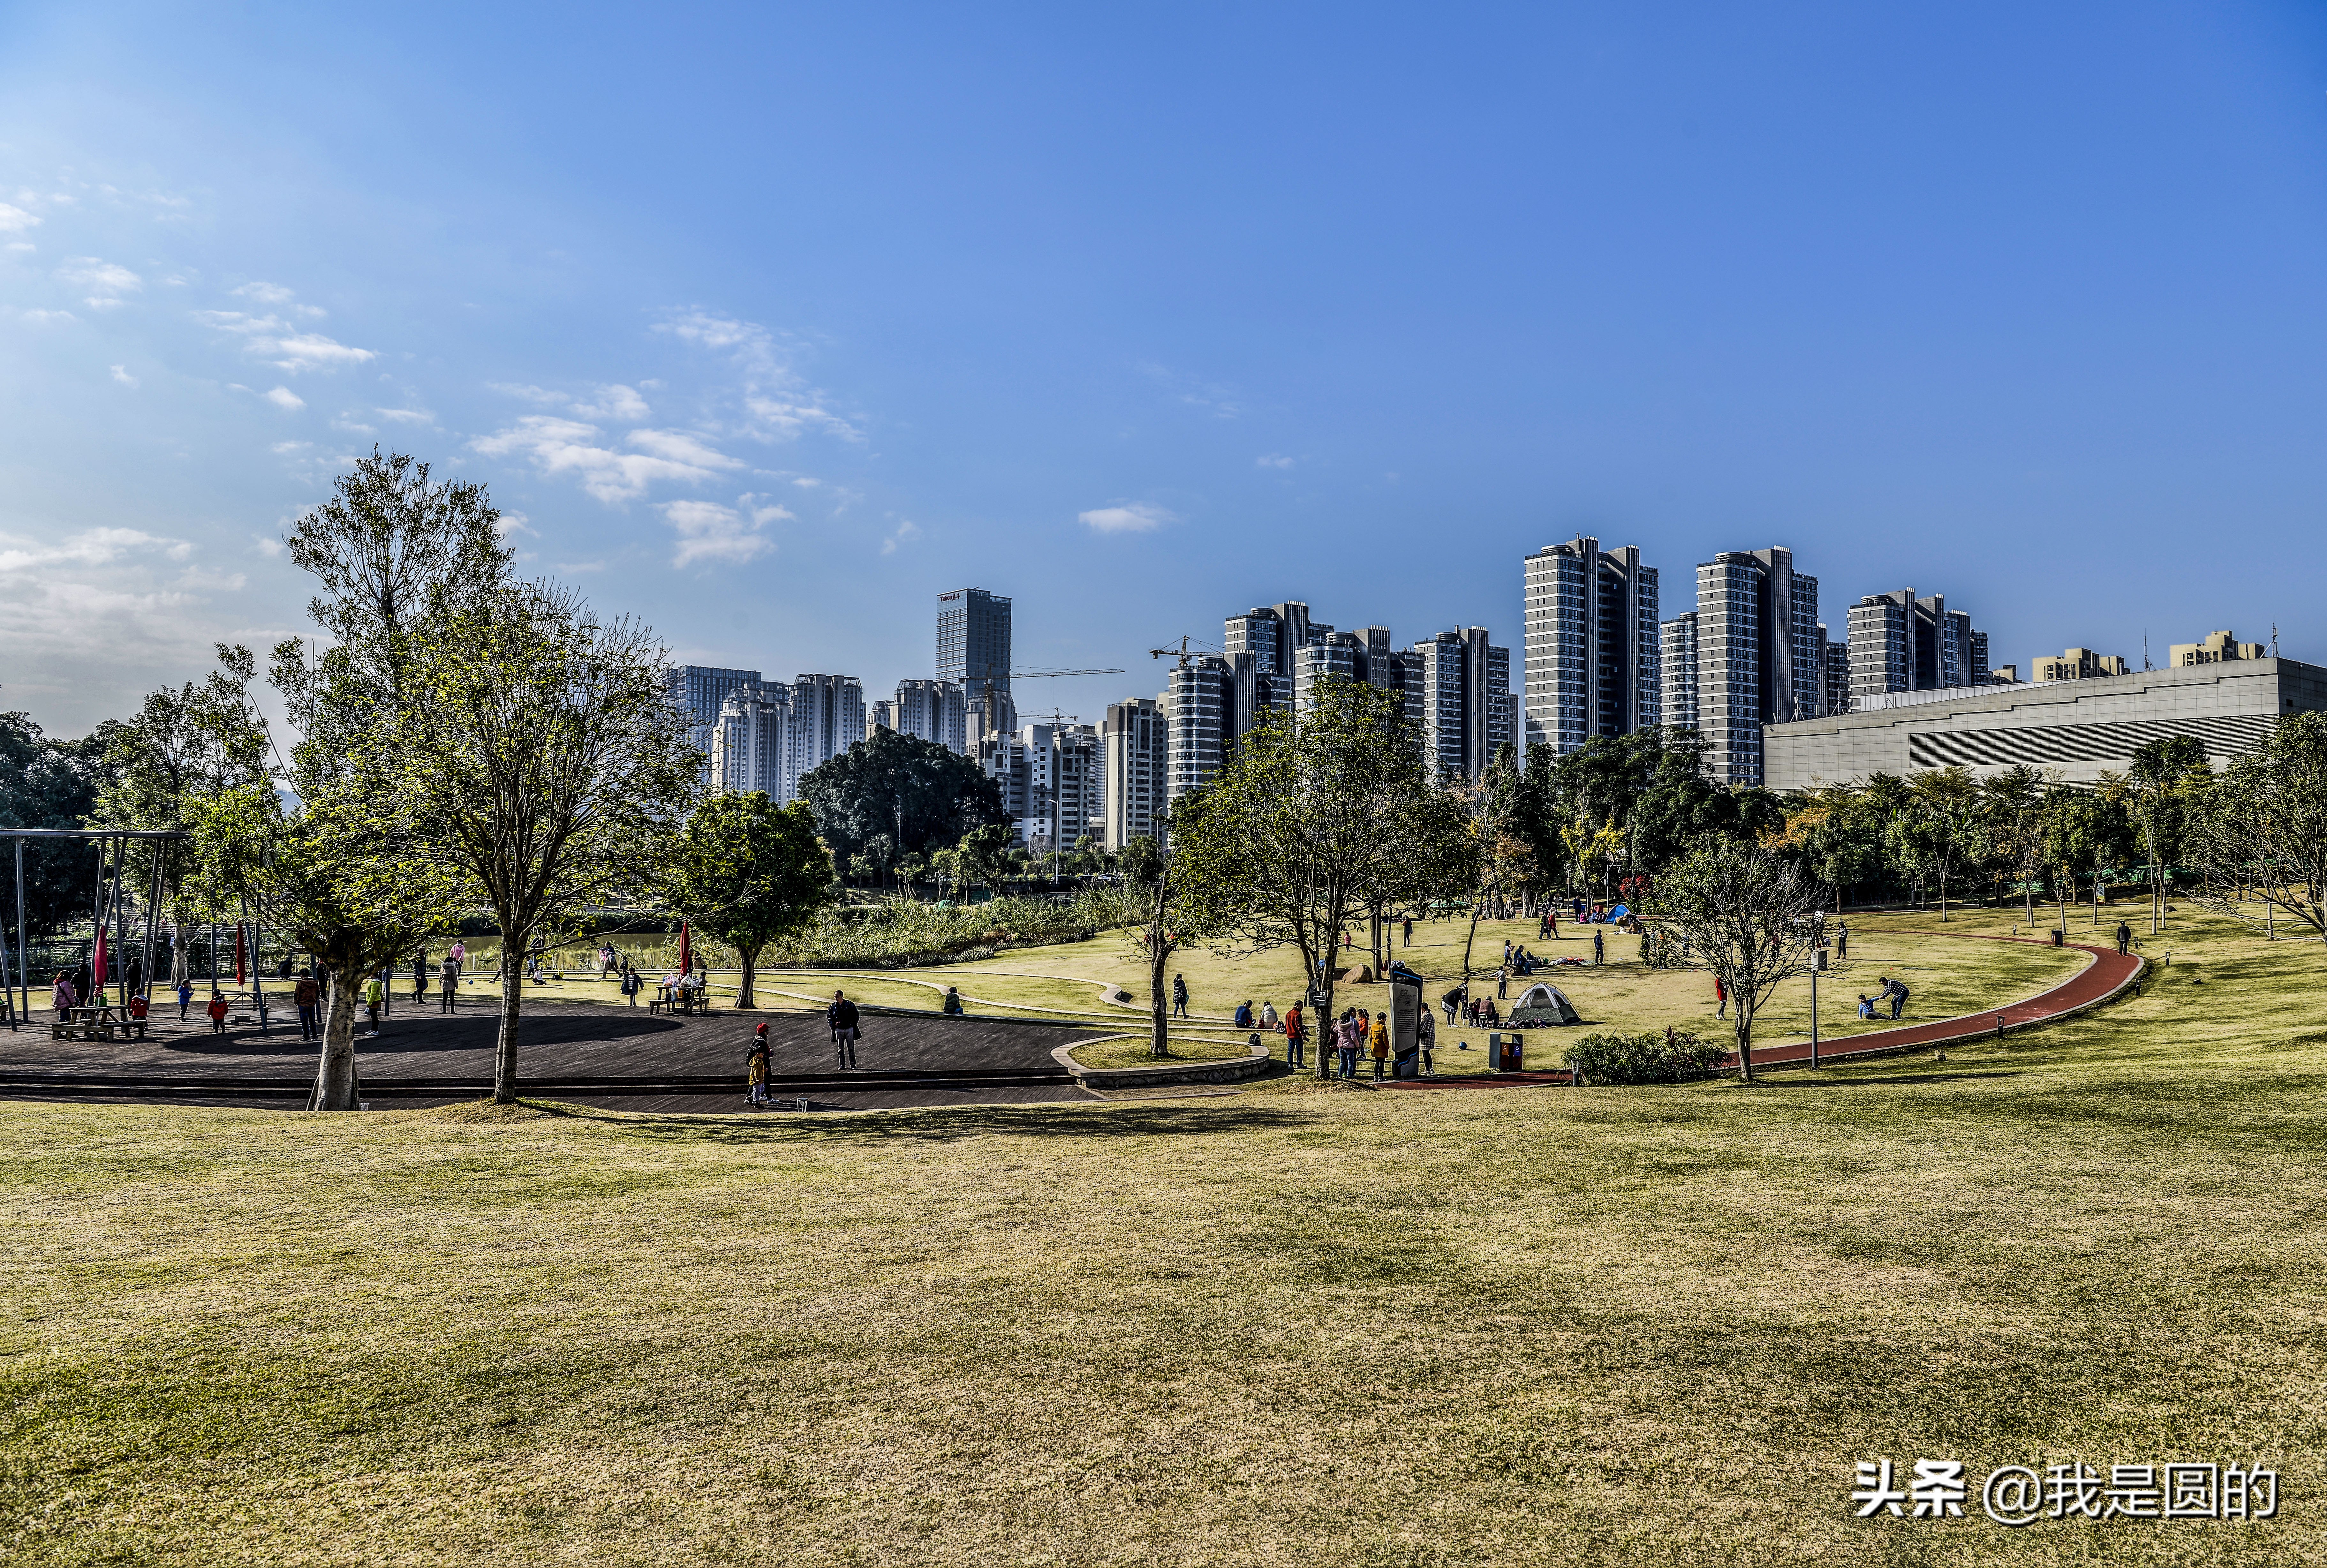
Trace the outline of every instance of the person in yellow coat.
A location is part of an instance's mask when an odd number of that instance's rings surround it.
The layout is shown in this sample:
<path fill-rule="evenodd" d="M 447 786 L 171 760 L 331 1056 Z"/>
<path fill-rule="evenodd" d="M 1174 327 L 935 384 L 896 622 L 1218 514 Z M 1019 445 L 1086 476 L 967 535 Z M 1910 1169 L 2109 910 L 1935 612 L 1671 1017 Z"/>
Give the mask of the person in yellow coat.
<path fill-rule="evenodd" d="M 1367 1037 L 1372 1058 L 1374 1081 L 1379 1082 L 1383 1080 L 1385 1066 L 1390 1049 L 1387 1022 L 1388 1014 L 1386 1011 L 1374 1017 L 1369 1029 Z"/>
<path fill-rule="evenodd" d="M 747 1059 L 747 1096 L 749 1102 L 755 1106 L 769 1103 L 768 1087 L 770 1052 L 766 1023 L 761 1023 L 757 1027 Z"/>

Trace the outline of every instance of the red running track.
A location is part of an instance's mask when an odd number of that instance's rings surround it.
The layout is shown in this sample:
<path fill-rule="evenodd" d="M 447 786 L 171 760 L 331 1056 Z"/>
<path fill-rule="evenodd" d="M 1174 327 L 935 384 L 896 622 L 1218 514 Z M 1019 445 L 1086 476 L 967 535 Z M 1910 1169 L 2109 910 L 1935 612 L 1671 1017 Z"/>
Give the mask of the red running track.
<path fill-rule="evenodd" d="M 2114 999 L 2131 986 L 2141 975 L 2145 961 L 2100 946 L 2066 944 L 2090 956 L 2091 962 L 2069 979 L 2031 998 L 2002 1007 L 1929 1022 L 1844 1037 L 1819 1044 L 1820 1064 L 1995 1037 L 1999 1032 L 2022 1031 L 2085 1012 Z M 1407 1080 L 1388 1086 L 1400 1088 L 1511 1087 L 1568 1084 L 1571 1075 L 1564 1071 L 1500 1074 L 1457 1079 Z M 1810 1044 L 1805 1040 L 1754 1048 L 1756 1067 L 1803 1064 L 1810 1059 Z M 2045 940 L 1969 933 L 1917 933 L 2046 946 Z M 1724 1068 L 1734 1069 L 1738 1061 L 1734 1052 L 1724 1058 Z"/>

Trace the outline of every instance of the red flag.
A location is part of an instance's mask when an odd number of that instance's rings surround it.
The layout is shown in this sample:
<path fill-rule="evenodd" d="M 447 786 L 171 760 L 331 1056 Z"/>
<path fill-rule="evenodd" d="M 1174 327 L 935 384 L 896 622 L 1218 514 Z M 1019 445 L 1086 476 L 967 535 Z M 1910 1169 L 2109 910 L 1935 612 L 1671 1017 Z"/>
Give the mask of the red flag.
<path fill-rule="evenodd" d="M 681 975 L 690 973 L 692 967 L 689 924 L 683 920 L 679 936 L 678 953 L 679 957 L 678 968 Z"/>
<path fill-rule="evenodd" d="M 247 984 L 246 966 L 245 930 L 243 923 L 238 922 L 236 929 L 236 982 L 238 986 Z"/>

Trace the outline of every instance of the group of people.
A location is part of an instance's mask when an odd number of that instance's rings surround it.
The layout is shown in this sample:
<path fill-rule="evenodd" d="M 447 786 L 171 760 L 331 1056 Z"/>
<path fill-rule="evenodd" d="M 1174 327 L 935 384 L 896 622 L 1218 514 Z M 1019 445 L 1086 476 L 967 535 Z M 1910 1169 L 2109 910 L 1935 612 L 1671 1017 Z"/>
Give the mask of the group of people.
<path fill-rule="evenodd" d="M 1890 1005 L 1890 1018 L 1895 1021 L 1900 1018 L 1910 995 L 1908 987 L 1897 978 L 1884 975 L 1875 994 L 1871 996 L 1863 994 L 1858 995 L 1858 1014 L 1863 1019 L 1873 1020 L 1876 1015 L 1874 1009 L 1887 999 Z"/>

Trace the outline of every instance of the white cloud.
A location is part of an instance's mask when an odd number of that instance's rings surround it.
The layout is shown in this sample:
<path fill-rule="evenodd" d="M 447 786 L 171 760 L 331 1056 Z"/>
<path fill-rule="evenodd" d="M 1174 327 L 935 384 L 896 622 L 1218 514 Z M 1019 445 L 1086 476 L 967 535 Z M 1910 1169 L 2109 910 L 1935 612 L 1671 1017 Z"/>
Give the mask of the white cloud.
<path fill-rule="evenodd" d="M 77 317 L 70 311 L 38 309 L 28 309 L 19 313 L 22 320 L 33 324 L 53 324 L 69 323 L 77 321 Z"/>
<path fill-rule="evenodd" d="M 1173 514 L 1164 509 L 1143 503 L 1120 503 L 1078 513 L 1078 520 L 1101 534 L 1148 531 L 1176 519 Z"/>
<path fill-rule="evenodd" d="M 563 400 L 565 395 L 535 386 L 506 383 L 487 383 L 487 389 L 540 405 L 555 404 Z"/>
<path fill-rule="evenodd" d="M 1257 466 L 1280 470 L 1288 470 L 1294 465 L 1295 460 L 1289 456 L 1275 453 L 1259 456 L 1256 461 Z"/>
<path fill-rule="evenodd" d="M 372 410 L 378 417 L 393 423 L 424 425 L 434 425 L 435 417 L 434 414 L 425 410 L 381 407 Z"/>
<path fill-rule="evenodd" d="M 274 536 L 261 535 L 253 537 L 255 546 L 260 555 L 269 558 L 283 555 L 286 547 L 282 538 Z"/>
<path fill-rule="evenodd" d="M 823 481 L 814 477 L 802 476 L 794 478 L 791 481 L 796 487 L 806 489 L 814 489 L 819 487 Z"/>
<path fill-rule="evenodd" d="M 37 247 L 28 242 L 18 241 L 8 243 L 5 247 L 8 252 L 31 253 L 37 250 Z"/>
<path fill-rule="evenodd" d="M 376 428 L 369 425 L 349 419 L 343 415 L 332 421 L 332 428 L 351 434 L 369 436 L 377 434 Z"/>
<path fill-rule="evenodd" d="M 916 525 L 909 520 L 902 521 L 890 537 L 883 541 L 880 553 L 884 555 L 894 555 L 900 544 L 919 537 L 921 532 Z"/>
<path fill-rule="evenodd" d="M 262 395 L 266 400 L 287 411 L 294 411 L 306 406 L 304 400 L 285 387 L 278 386 Z"/>
<path fill-rule="evenodd" d="M 273 444 L 270 448 L 271 452 L 278 455 L 289 455 L 306 450 L 312 443 L 303 441 L 284 441 Z"/>
<path fill-rule="evenodd" d="M 607 565 L 603 560 L 579 562 L 557 563 L 554 570 L 567 575 L 603 572 Z"/>
<path fill-rule="evenodd" d="M 6 203 L 0 203 L 0 232 L 19 232 L 39 225 L 42 220 L 39 216 Z"/>
<path fill-rule="evenodd" d="M 681 500 L 663 503 L 659 509 L 680 539 L 673 564 L 683 567 L 701 559 L 746 562 L 772 548 L 772 543 L 759 533 L 757 520 L 744 518 L 729 507 L 702 500 Z"/>
<path fill-rule="evenodd" d="M 505 510 L 499 513 L 496 522 L 496 529 L 499 537 L 505 539 L 519 533 L 537 536 L 539 531 L 531 527 L 528 515 L 521 511 Z"/>
<path fill-rule="evenodd" d="M 190 559 L 193 547 L 191 543 L 125 528 L 99 527 L 50 543 L 23 536 L 0 534 L 0 579 L 11 574 L 63 566 L 105 566 L 144 556 L 158 556 L 179 564 Z"/>
<path fill-rule="evenodd" d="M 658 324 L 658 328 L 699 347 L 732 353 L 746 370 L 743 401 L 747 416 L 743 433 L 762 441 L 790 440 L 810 427 L 855 443 L 864 436 L 851 421 L 828 407 L 826 395 L 806 387 L 784 359 L 772 335 L 755 323 L 692 311 L 679 313 Z"/>
<path fill-rule="evenodd" d="M 739 463 L 677 432 L 636 432 L 631 443 L 647 449 L 637 453 L 618 452 L 606 444 L 597 426 L 549 415 L 527 415 L 507 429 L 471 443 L 472 450 L 486 455 L 527 456 L 545 476 L 575 476 L 593 497 L 610 503 L 638 497 L 657 481 L 696 484 L 714 477 L 717 470 L 739 468 Z"/>
<path fill-rule="evenodd" d="M 310 332 L 294 332 L 279 317 L 227 311 L 201 311 L 193 313 L 194 319 L 215 329 L 242 338 L 246 351 L 270 361 L 277 368 L 293 372 L 367 362 L 378 357 L 374 351 L 339 343 L 331 338 Z"/>
<path fill-rule="evenodd" d="M 1201 409 L 1221 419 L 1237 419 L 1245 410 L 1239 397 L 1232 387 L 1201 381 L 1157 364 L 1142 364 L 1137 369 L 1158 383 L 1175 401 Z"/>
<path fill-rule="evenodd" d="M 137 388 L 140 384 L 138 378 L 129 373 L 124 365 L 116 364 L 109 367 L 111 376 L 114 381 L 122 386 L 133 389 Z"/>
<path fill-rule="evenodd" d="M 96 257 L 70 258 L 55 274 L 62 281 L 90 291 L 83 303 L 95 309 L 110 309 L 121 304 L 120 294 L 142 291 L 143 282 L 139 275 L 126 267 Z"/>
<path fill-rule="evenodd" d="M 626 422 L 649 418 L 651 411 L 643 397 L 631 387 L 618 384 L 598 386 L 593 397 L 571 403 L 568 406 L 576 416 L 586 419 Z"/>
<path fill-rule="evenodd" d="M 287 303 L 294 298 L 294 291 L 285 286 L 266 282 L 255 281 L 239 286 L 230 291 L 234 295 L 267 304 Z"/>

